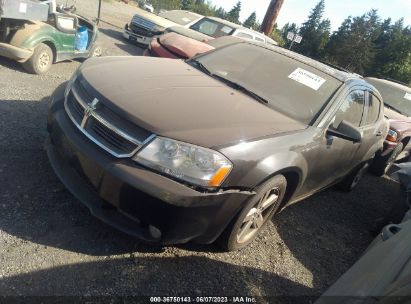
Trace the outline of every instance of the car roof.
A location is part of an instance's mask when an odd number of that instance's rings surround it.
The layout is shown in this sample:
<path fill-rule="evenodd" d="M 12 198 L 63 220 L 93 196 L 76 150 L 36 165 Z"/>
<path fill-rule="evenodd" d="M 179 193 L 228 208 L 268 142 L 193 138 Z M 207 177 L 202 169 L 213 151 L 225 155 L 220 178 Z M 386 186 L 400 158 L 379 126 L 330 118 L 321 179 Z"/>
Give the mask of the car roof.
<path fill-rule="evenodd" d="M 331 66 L 306 56 L 297 53 L 281 47 L 270 44 L 262 43 L 255 41 L 243 40 L 236 43 L 245 43 L 254 45 L 268 49 L 283 55 L 301 62 L 318 70 L 328 75 L 333 77 L 342 82 L 346 82 L 350 80 L 361 80 L 365 82 L 361 76 L 357 74 L 344 71 Z"/>
<path fill-rule="evenodd" d="M 189 19 L 189 21 L 187 20 L 186 22 L 187 24 L 198 20 L 204 17 L 204 16 L 190 11 L 182 10 L 171 10 L 160 13 L 159 16 L 163 17 L 173 18 L 172 22 L 173 21 L 177 19 L 182 20 L 185 18 Z"/>
<path fill-rule="evenodd" d="M 213 20 L 219 22 L 223 24 L 231 27 L 235 29 L 247 29 L 241 25 L 225 20 L 217 17 L 213 17 L 209 16 L 207 18 L 211 20 Z"/>
<path fill-rule="evenodd" d="M 372 77 L 366 77 L 365 79 L 366 81 L 370 81 L 371 83 L 372 84 L 378 87 L 379 84 L 383 85 L 386 87 L 390 87 L 393 89 L 397 89 L 411 94 L 411 87 L 410 87 L 405 84 L 385 79 L 381 79 Z"/>

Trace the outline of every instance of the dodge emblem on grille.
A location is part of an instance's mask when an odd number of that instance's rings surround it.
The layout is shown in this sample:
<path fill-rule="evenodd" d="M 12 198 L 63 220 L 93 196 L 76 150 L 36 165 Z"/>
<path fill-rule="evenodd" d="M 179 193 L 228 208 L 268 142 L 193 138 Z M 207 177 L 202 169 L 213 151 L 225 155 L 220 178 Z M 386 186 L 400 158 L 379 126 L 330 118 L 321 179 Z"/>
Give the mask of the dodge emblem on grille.
<path fill-rule="evenodd" d="M 93 113 L 97 108 L 97 103 L 98 105 L 99 101 L 96 97 L 91 103 L 87 104 L 87 106 L 84 111 L 84 116 L 81 123 L 81 127 L 84 128 L 86 124 L 88 119 Z"/>

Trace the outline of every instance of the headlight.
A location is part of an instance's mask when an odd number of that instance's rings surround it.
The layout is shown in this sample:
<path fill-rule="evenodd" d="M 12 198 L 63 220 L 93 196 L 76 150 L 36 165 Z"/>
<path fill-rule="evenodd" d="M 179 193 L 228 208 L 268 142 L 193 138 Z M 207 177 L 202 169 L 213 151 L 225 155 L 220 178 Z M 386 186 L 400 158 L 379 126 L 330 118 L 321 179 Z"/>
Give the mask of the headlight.
<path fill-rule="evenodd" d="M 158 171 L 185 181 L 194 184 L 207 187 L 217 187 L 221 185 L 228 175 L 233 167 L 231 162 L 221 154 L 216 151 L 185 143 L 165 138 L 158 137 L 138 153 L 134 158 L 134 160 L 146 166 Z"/>
<path fill-rule="evenodd" d="M 398 133 L 393 130 L 390 129 L 388 132 L 388 134 L 386 138 L 388 141 L 392 142 L 396 142 L 398 138 Z"/>

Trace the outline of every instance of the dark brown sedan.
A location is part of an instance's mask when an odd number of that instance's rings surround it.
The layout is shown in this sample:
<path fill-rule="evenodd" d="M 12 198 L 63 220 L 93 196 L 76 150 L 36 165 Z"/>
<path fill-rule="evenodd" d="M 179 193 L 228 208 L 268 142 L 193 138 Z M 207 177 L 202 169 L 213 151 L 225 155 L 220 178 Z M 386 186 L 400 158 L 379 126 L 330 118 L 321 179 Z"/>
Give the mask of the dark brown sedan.
<path fill-rule="evenodd" d="M 261 46 L 242 41 L 194 58 L 188 61 L 146 57 L 110 57 L 88 60 L 78 70 L 67 85 L 56 90 L 52 97 L 48 123 L 49 139 L 47 149 L 50 161 L 57 174 L 70 191 L 87 205 L 95 216 L 123 231 L 145 241 L 165 244 L 189 242 L 211 243 L 217 240 L 227 250 L 239 249 L 249 244 L 272 216 L 288 204 L 298 201 L 336 183 L 346 190 L 354 188 L 376 153 L 381 149 L 388 130 L 388 122 L 384 117 L 381 96 L 375 88 L 355 75 L 348 74 L 278 47 Z"/>

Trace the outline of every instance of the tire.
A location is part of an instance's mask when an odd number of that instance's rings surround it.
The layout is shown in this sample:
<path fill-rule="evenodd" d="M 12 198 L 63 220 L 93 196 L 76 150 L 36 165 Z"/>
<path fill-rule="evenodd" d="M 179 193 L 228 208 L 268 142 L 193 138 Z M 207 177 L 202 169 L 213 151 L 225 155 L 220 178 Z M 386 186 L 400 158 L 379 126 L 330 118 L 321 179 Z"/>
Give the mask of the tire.
<path fill-rule="evenodd" d="M 256 188 L 256 194 L 249 200 L 247 204 L 233 220 L 216 242 L 226 251 L 233 251 L 242 249 L 252 242 L 276 212 L 281 204 L 286 190 L 287 184 L 285 177 L 281 175 L 278 175 Z M 269 205 L 263 206 L 264 202 L 269 203 Z"/>
<path fill-rule="evenodd" d="M 47 45 L 41 42 L 34 50 L 33 54 L 29 60 L 23 63 L 23 67 L 30 73 L 40 75 L 46 73 L 50 68 L 53 63 L 54 59 L 53 50 Z"/>
<path fill-rule="evenodd" d="M 378 176 L 382 176 L 388 171 L 395 161 L 396 159 L 401 153 L 404 147 L 404 143 L 400 142 L 391 153 L 385 156 L 378 155 L 375 157 L 373 162 L 370 168 L 370 170 L 374 175 Z"/>
<path fill-rule="evenodd" d="M 370 167 L 370 162 L 372 161 L 367 161 L 358 166 L 345 177 L 343 181 L 338 184 L 338 186 L 341 190 L 345 192 L 349 192 L 353 190 L 359 183 L 362 178 Z"/>

